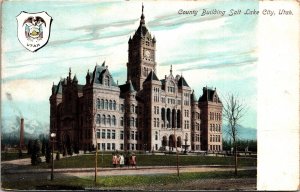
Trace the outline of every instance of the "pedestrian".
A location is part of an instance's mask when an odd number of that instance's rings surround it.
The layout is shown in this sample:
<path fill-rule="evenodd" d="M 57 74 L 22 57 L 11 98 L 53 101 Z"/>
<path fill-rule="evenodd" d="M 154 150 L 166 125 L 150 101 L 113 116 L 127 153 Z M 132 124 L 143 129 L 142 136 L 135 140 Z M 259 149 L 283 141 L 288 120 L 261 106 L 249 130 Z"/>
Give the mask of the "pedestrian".
<path fill-rule="evenodd" d="M 117 158 L 116 154 L 113 154 L 112 161 L 113 167 L 117 168 L 116 167 L 117 163 Z"/>
<path fill-rule="evenodd" d="M 124 158 L 123 154 L 120 154 L 119 158 L 120 162 L 119 160 L 120 166 L 121 169 L 124 165 Z"/>
<path fill-rule="evenodd" d="M 134 153 L 131 155 L 130 162 L 131 166 L 137 168 L 136 165 L 136 157 Z"/>
<path fill-rule="evenodd" d="M 120 165 L 120 155 L 118 153 L 117 158 L 117 167 L 121 166 Z"/>

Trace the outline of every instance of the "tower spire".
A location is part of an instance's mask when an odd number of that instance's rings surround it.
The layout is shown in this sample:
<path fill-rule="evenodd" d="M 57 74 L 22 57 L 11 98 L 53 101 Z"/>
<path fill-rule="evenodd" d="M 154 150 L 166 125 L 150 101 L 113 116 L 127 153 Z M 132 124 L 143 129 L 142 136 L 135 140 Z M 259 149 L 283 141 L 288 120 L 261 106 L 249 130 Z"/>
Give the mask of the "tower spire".
<path fill-rule="evenodd" d="M 172 67 L 172 66 L 171 64 L 170 70 L 170 74 L 172 74 L 172 70 L 173 72 Z"/>
<path fill-rule="evenodd" d="M 144 6 L 142 2 L 142 13 L 140 23 L 142 25 L 146 24 L 145 23 L 145 19 L 144 21 L 145 18 L 143 13 L 144 11 Z"/>

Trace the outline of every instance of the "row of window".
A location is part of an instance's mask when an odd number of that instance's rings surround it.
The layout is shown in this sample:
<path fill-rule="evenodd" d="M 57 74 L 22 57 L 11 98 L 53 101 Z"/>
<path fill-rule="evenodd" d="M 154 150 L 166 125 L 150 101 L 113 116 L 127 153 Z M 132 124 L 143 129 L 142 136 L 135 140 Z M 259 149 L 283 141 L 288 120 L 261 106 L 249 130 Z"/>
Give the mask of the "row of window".
<path fill-rule="evenodd" d="M 221 146 L 219 145 L 209 145 L 209 150 L 212 151 L 221 151 Z"/>
<path fill-rule="evenodd" d="M 221 139 L 220 135 L 210 135 L 210 142 L 220 142 L 220 137 Z"/>
<path fill-rule="evenodd" d="M 104 150 L 116 150 L 116 144 L 114 143 L 98 143 L 98 149 L 106 151 Z M 100 147 L 101 145 L 101 149 Z"/>
<path fill-rule="evenodd" d="M 196 135 L 192 135 L 192 142 L 197 141 L 195 142 L 200 142 L 200 134 L 194 134 Z"/>
<path fill-rule="evenodd" d="M 175 87 L 169 86 L 168 87 L 168 92 L 175 93 Z"/>
<path fill-rule="evenodd" d="M 107 116 L 103 114 L 102 116 L 99 114 L 97 114 L 96 120 L 96 124 L 101 124 L 111 126 L 116 126 L 116 119 L 115 115 L 107 115 Z"/>
<path fill-rule="evenodd" d="M 116 102 L 114 99 L 113 101 L 111 100 L 97 99 L 97 102 L 96 103 L 97 109 L 104 109 L 109 110 L 107 109 L 112 110 L 117 110 L 116 107 Z"/>
<path fill-rule="evenodd" d="M 115 130 L 105 129 L 101 129 L 101 136 L 100 134 L 100 130 L 98 129 L 96 133 L 97 139 L 100 139 L 100 135 L 102 139 L 116 139 L 116 132 Z"/>
<path fill-rule="evenodd" d="M 210 124 L 210 131 L 217 132 L 221 132 L 221 125 L 219 124 Z"/>
<path fill-rule="evenodd" d="M 221 113 L 210 112 L 210 120 L 215 120 L 220 121 L 221 119 Z"/>

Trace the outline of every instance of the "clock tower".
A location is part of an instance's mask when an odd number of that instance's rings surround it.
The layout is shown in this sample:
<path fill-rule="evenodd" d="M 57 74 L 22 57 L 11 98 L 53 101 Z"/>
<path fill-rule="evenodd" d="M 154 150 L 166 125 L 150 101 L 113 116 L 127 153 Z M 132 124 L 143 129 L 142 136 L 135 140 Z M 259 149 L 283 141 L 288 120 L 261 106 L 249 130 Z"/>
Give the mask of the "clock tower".
<path fill-rule="evenodd" d="M 141 90 L 144 82 L 148 75 L 152 71 L 156 71 L 155 51 L 156 45 L 156 41 L 155 37 L 152 37 L 145 25 L 145 18 L 143 13 L 144 7 L 142 4 L 142 13 L 140 21 L 140 24 L 133 37 L 129 39 L 128 61 L 127 66 L 127 81 L 131 80 L 134 87 L 137 91 Z"/>

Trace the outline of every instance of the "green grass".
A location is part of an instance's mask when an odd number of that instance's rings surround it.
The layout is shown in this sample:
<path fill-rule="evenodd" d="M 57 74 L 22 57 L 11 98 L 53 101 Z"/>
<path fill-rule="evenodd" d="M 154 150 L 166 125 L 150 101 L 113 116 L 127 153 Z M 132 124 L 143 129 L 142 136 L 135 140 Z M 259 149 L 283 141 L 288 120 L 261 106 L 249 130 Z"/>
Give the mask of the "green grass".
<path fill-rule="evenodd" d="M 1 155 L 1 161 L 6 161 L 19 159 L 28 158 L 31 156 L 26 153 L 23 153 L 21 158 L 19 158 L 19 153 L 15 152 L 8 152 L 10 153 L 6 152 L 2 152 Z"/>
<path fill-rule="evenodd" d="M 204 156 L 191 156 L 183 155 L 179 157 L 179 166 L 192 165 L 234 165 L 234 161 L 233 157 L 226 157 Z M 92 153 L 92 155 L 86 155 L 76 156 L 65 158 L 55 162 L 55 168 L 93 168 L 95 165 L 95 157 Z M 137 155 L 137 166 L 176 166 L 176 155 Z M 111 161 L 112 157 L 111 155 L 98 155 L 98 167 L 112 167 Z M 253 158 L 239 158 L 238 162 L 239 166 L 257 166 L 257 160 Z M 48 165 L 44 163 L 37 168 L 48 168 Z"/>
<path fill-rule="evenodd" d="M 180 183 L 184 184 L 184 182 L 202 179 L 219 179 L 242 178 L 256 178 L 256 170 L 243 170 L 238 172 L 238 176 L 236 178 L 233 172 L 229 171 L 212 172 L 190 173 L 181 173 L 179 177 L 175 174 L 150 175 L 128 176 L 104 176 L 98 177 L 97 187 L 101 188 L 120 187 L 129 187 L 131 188 L 139 186 L 143 186 L 164 185 L 172 183 Z M 25 190 L 40 189 L 79 189 L 89 188 L 94 187 L 94 177 L 69 177 L 67 178 L 55 179 L 54 181 L 44 180 L 21 181 L 15 182 L 3 182 L 2 187 L 6 189 L 21 189 Z"/>

